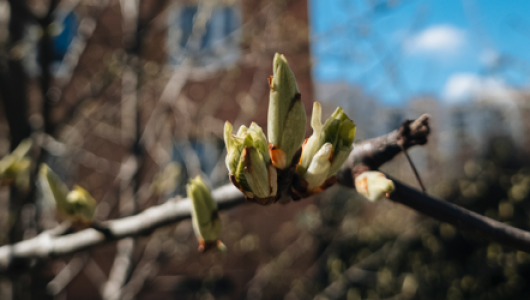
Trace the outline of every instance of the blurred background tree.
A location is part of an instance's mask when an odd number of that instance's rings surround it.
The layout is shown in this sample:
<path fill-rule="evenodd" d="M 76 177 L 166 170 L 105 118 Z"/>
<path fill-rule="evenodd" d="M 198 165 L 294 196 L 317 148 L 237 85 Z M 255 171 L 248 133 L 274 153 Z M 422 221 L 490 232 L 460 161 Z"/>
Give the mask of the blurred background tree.
<path fill-rule="evenodd" d="M 0 13 L 0 158 L 10 153 L 25 137 L 34 139 L 29 190 L 0 186 L 0 245 L 9 244 L 31 238 L 58 225 L 54 209 L 45 203 L 36 183 L 37 164 L 46 162 L 70 188 L 76 183 L 89 191 L 98 203 L 95 218 L 98 222 L 132 215 L 185 193 L 187 179 L 200 175 L 212 188 L 228 183 L 221 129 L 226 119 L 237 127 L 255 121 L 265 129 L 268 94 L 267 82 L 274 52 L 285 53 L 297 79 L 308 115 L 315 99 L 323 102 L 325 116 L 340 104 L 358 125 L 358 139 L 368 139 L 398 128 L 407 117 L 415 118 L 424 112 L 431 112 L 434 132 L 427 146 L 409 151 L 430 193 L 521 229 L 529 229 L 526 221 L 530 171 L 527 160 L 530 124 L 525 116 L 529 94 L 522 89 L 508 89 L 509 100 L 490 93 L 490 85 L 470 83 L 474 100 L 447 107 L 428 93 L 406 90 L 408 75 L 401 73 L 398 62 L 406 59 L 381 46 L 387 37 L 378 37 L 381 16 L 395 16 L 419 1 L 353 1 L 325 6 L 322 1 L 290 0 L 191 1 L 183 0 L 1 0 Z M 220 214 L 224 227 L 221 238 L 230 251 L 226 255 L 216 252 L 199 253 L 189 220 L 158 229 L 149 235 L 130 238 L 66 256 L 55 257 L 0 275 L 0 299 L 459 299 L 527 299 L 529 254 L 484 241 L 391 202 L 368 203 L 348 188 L 334 187 L 330 191 L 303 201 L 267 207 L 242 205 Z M 410 99 L 400 105 L 377 100 L 394 93 L 345 82 L 325 82 L 320 70 L 331 65 L 340 71 L 359 65 L 367 67 L 356 74 L 364 80 L 378 82 L 382 76 L 401 91 L 398 98 Z M 383 170 L 412 185 L 417 185 L 404 157 L 398 157 Z M 319 23 L 325 13 L 339 7 L 347 18 L 323 30 Z M 421 5 L 412 21 L 421 24 L 424 16 Z M 505 62 L 519 61 L 506 55 Z"/>

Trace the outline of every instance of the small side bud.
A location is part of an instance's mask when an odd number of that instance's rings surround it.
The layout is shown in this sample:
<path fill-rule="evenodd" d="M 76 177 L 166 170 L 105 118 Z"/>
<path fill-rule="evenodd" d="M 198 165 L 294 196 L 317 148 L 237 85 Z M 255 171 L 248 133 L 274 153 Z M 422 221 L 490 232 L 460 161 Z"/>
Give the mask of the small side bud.
<path fill-rule="evenodd" d="M 5 185 L 9 185 L 14 183 L 17 188 L 22 191 L 26 191 L 29 189 L 30 181 L 30 172 L 31 160 L 27 156 L 31 148 L 33 143 L 31 139 L 24 139 L 11 153 L 0 160 L 0 184 Z"/>
<path fill-rule="evenodd" d="M 210 190 L 203 181 L 199 175 L 195 178 L 190 180 L 189 184 L 186 187 L 189 199 L 191 199 L 192 209 L 191 213 L 192 217 L 192 223 L 194 232 L 199 242 L 199 251 L 203 252 L 219 244 L 218 238 L 222 227 L 220 219 L 218 215 L 217 206 L 216 202 L 212 198 Z"/>
<path fill-rule="evenodd" d="M 50 202 L 54 202 L 59 213 L 64 217 L 74 223 L 81 223 L 82 225 L 86 225 L 90 223 L 94 214 L 97 203 L 91 195 L 84 189 L 76 185 L 72 191 L 69 191 L 66 185 L 45 163 L 40 165 L 39 174 L 39 179 L 43 188 L 44 195 Z"/>
<path fill-rule="evenodd" d="M 377 201 L 382 199 L 386 197 L 394 191 L 395 187 L 392 181 L 386 178 L 385 174 L 377 171 L 367 171 L 356 177 L 355 182 L 355 187 L 358 193 L 359 193 L 371 201 Z"/>
<path fill-rule="evenodd" d="M 71 207 L 72 212 L 69 216 L 72 221 L 76 222 L 80 222 L 84 224 L 88 224 L 91 223 L 97 204 L 95 200 L 86 190 L 79 186 L 75 185 L 72 191 L 69 192 L 66 197 L 66 200 Z"/>

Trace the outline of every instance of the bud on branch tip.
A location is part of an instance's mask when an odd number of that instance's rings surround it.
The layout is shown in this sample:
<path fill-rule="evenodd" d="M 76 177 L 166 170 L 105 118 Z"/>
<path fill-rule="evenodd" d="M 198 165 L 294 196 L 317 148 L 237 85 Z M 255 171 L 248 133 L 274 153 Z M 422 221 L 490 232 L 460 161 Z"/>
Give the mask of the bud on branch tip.
<path fill-rule="evenodd" d="M 226 248 L 223 243 L 218 240 L 219 235 L 222 227 L 220 219 L 218 215 L 217 204 L 212 198 L 210 190 L 199 175 L 195 178 L 190 180 L 186 187 L 188 196 L 191 200 L 192 208 L 191 212 L 193 229 L 196 236 L 199 242 L 199 251 L 202 252 L 216 246 L 222 251 L 225 252 Z"/>
<path fill-rule="evenodd" d="M 44 163 L 40 165 L 39 176 L 45 196 L 53 202 L 54 202 L 59 213 L 74 223 L 89 224 L 93 217 L 97 203 L 91 195 L 84 189 L 79 186 L 74 186 L 73 190 L 69 191 L 65 183 L 61 181 L 57 175 Z"/>
<path fill-rule="evenodd" d="M 394 183 L 390 180 L 386 178 L 385 174 L 377 171 L 366 171 L 356 177 L 355 182 L 355 187 L 358 193 L 359 193 L 371 201 L 377 201 L 382 199 L 386 197 L 393 192 L 395 188 Z"/>
<path fill-rule="evenodd" d="M 274 57 L 273 64 L 273 76 L 269 78 L 270 86 L 270 99 L 269 103 L 267 127 L 268 133 L 268 140 L 270 144 L 271 156 L 273 166 L 279 169 L 285 169 L 289 167 L 294 156 L 301 146 L 305 137 L 305 131 L 306 115 L 304 106 L 301 101 L 300 92 L 294 74 L 289 66 L 285 57 L 277 53 Z"/>

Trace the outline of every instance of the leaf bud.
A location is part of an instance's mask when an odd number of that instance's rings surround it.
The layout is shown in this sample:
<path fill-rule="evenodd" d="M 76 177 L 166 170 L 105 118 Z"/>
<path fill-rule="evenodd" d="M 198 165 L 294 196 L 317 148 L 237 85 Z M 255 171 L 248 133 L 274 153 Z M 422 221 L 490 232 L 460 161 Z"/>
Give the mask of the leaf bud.
<path fill-rule="evenodd" d="M 226 164 L 233 182 L 245 195 L 249 199 L 258 198 L 256 202 L 261 203 L 258 199 L 272 199 L 276 197 L 277 189 L 277 175 L 276 170 L 271 164 L 271 159 L 269 154 L 267 140 L 262 130 L 256 123 L 252 123 L 250 127 L 241 126 L 236 135 L 232 135 L 233 127 L 229 122 L 225 122 L 224 137 L 227 150 Z"/>
<path fill-rule="evenodd" d="M 270 91 L 270 96 L 267 125 L 270 154 L 273 166 L 282 170 L 290 167 L 293 157 L 300 148 L 304 140 L 305 134 L 306 118 L 306 114 L 304 106 L 301 101 L 300 92 L 294 74 L 290 68 L 286 59 L 283 55 L 276 53 L 273 62 L 273 76 L 269 77 Z"/>
<path fill-rule="evenodd" d="M 199 175 L 195 178 L 190 180 L 186 187 L 188 196 L 191 200 L 192 208 L 191 212 L 193 229 L 196 236 L 199 242 L 199 251 L 203 252 L 216 245 L 221 250 L 227 248 L 218 239 L 222 228 L 221 221 L 218 215 L 217 204 L 213 199 L 210 190 Z"/>
<path fill-rule="evenodd" d="M 19 190 L 25 191 L 29 189 L 30 181 L 30 172 L 31 160 L 27 156 L 32 146 L 32 140 L 28 138 L 20 142 L 18 146 L 14 149 L 12 153 L 6 156 L 0 160 L 0 184 L 7 185 L 14 183 Z"/>
<path fill-rule="evenodd" d="M 366 171 L 356 177 L 355 182 L 355 187 L 358 193 L 359 193 L 371 201 L 377 201 L 382 199 L 386 197 L 393 192 L 395 188 L 394 183 L 390 180 L 386 178 L 385 174 L 377 171 Z"/>
<path fill-rule="evenodd" d="M 331 145 L 331 153 L 330 160 L 331 166 L 329 167 L 326 179 L 334 176 L 345 161 L 353 148 L 352 145 L 355 135 L 356 126 L 343 111 L 339 106 L 327 121 L 322 126 L 321 119 L 322 110 L 320 103 L 314 102 L 311 125 L 313 129 L 313 133 L 311 137 L 307 139 L 302 149 L 302 153 L 300 163 L 297 167 L 297 173 L 303 177 L 312 163 L 317 153 L 321 149 L 323 145 L 327 143 Z"/>
<path fill-rule="evenodd" d="M 85 224 L 90 223 L 93 217 L 97 203 L 91 195 L 84 189 L 76 185 L 72 191 L 69 191 L 66 185 L 45 163 L 40 165 L 39 173 L 39 177 L 45 197 L 55 204 L 58 212 L 70 221 Z"/>

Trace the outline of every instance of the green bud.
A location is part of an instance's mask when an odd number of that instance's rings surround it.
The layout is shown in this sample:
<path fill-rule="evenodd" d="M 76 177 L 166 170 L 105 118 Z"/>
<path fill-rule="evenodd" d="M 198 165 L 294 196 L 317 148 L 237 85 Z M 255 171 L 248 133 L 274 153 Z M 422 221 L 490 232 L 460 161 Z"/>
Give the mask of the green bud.
<path fill-rule="evenodd" d="M 21 190 L 29 190 L 30 181 L 30 172 L 31 160 L 27 156 L 32 146 L 32 139 L 24 139 L 13 152 L 0 160 L 0 183 L 8 185 L 13 183 Z"/>
<path fill-rule="evenodd" d="M 69 192 L 66 197 L 66 200 L 70 207 L 72 212 L 69 216 L 71 220 L 80 222 L 85 223 L 90 223 L 93 217 L 97 204 L 95 200 L 86 190 L 79 186 L 75 185 L 72 191 Z"/>
<path fill-rule="evenodd" d="M 301 146 L 305 136 L 305 130 L 306 116 L 305 109 L 300 100 L 300 93 L 293 73 L 289 66 L 285 57 L 277 53 L 274 58 L 273 63 L 273 76 L 269 79 L 271 89 L 268 116 L 268 140 L 272 145 L 271 153 L 272 163 L 276 168 L 285 169 L 289 167 L 294 156 Z"/>
<path fill-rule="evenodd" d="M 349 119 L 340 106 L 335 111 L 323 126 L 323 130 L 325 134 L 325 141 L 332 143 L 334 149 L 340 149 L 345 147 L 350 148 L 354 140 L 356 127 L 353 121 Z"/>
<path fill-rule="evenodd" d="M 309 167 L 314 156 L 324 143 L 324 135 L 322 132 L 322 128 L 321 117 L 322 113 L 321 106 L 319 102 L 313 102 L 313 110 L 312 114 L 311 125 L 313 129 L 313 134 L 308 138 L 306 143 L 303 147 L 300 165 L 297 166 L 297 171 L 300 175 L 304 175 Z"/>
<path fill-rule="evenodd" d="M 221 247 L 222 243 L 218 242 L 218 238 L 220 234 L 222 226 L 218 214 L 216 202 L 212 198 L 210 190 L 203 181 L 199 175 L 195 178 L 190 180 L 189 184 L 186 186 L 188 197 L 191 199 L 192 207 L 191 213 L 194 232 L 199 241 L 199 249 L 201 252 L 205 250 L 213 244 Z"/>
<path fill-rule="evenodd" d="M 55 203 L 57 210 L 63 215 L 71 221 L 76 222 L 89 223 L 93 216 L 96 206 L 96 202 L 88 192 L 79 186 L 74 186 L 73 190 L 70 193 L 65 183 L 61 181 L 57 175 L 44 163 L 40 165 L 39 176 L 46 198 Z"/>
<path fill-rule="evenodd" d="M 331 166 L 330 160 L 332 153 L 332 145 L 329 143 L 325 143 L 318 152 L 314 155 L 310 165 L 303 177 L 308 184 L 308 190 L 310 191 L 317 187 L 321 186 L 327 178 L 328 173 Z"/>
<path fill-rule="evenodd" d="M 387 195 L 394 191 L 395 187 L 392 181 L 386 178 L 386 177 L 383 173 L 376 171 L 366 171 L 356 177 L 355 182 L 355 187 L 358 193 L 359 193 L 371 201 L 377 201 L 387 197 Z"/>
<path fill-rule="evenodd" d="M 238 165 L 243 147 L 243 139 L 239 137 L 242 136 L 244 132 L 246 132 L 246 127 L 242 125 L 236 136 L 232 135 L 233 130 L 233 126 L 227 121 L 224 127 L 224 137 L 225 145 L 227 149 L 227 155 L 225 159 L 225 162 L 230 174 L 236 174 L 236 169 Z M 245 129 L 243 132 L 242 129 Z"/>
<path fill-rule="evenodd" d="M 331 165 L 328 171 L 327 178 L 334 176 L 347 158 L 352 149 L 352 145 L 355 135 L 356 126 L 343 111 L 339 106 L 328 120 L 322 126 L 321 121 L 321 107 L 319 103 L 315 101 L 314 105 L 311 125 L 313 129 L 313 133 L 304 146 L 302 152 L 301 162 L 297 168 L 297 174 L 303 176 L 311 164 L 317 152 L 326 142 L 332 145 Z"/>
<path fill-rule="evenodd" d="M 239 187 L 249 199 L 255 197 L 262 198 L 266 198 L 275 196 L 277 191 L 276 175 L 276 171 L 271 165 L 271 160 L 268 149 L 268 144 L 265 136 L 262 130 L 256 123 L 252 123 L 250 127 L 241 126 L 236 136 L 232 135 L 233 127 L 229 122 L 225 122 L 224 137 L 227 150 L 227 156 L 225 161 L 230 174 L 233 176 Z"/>

